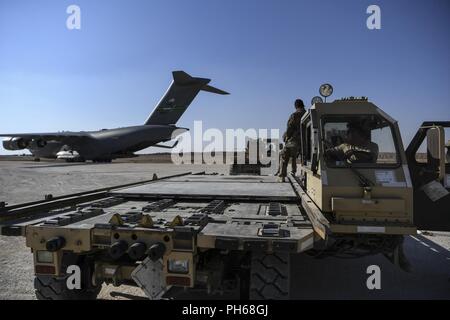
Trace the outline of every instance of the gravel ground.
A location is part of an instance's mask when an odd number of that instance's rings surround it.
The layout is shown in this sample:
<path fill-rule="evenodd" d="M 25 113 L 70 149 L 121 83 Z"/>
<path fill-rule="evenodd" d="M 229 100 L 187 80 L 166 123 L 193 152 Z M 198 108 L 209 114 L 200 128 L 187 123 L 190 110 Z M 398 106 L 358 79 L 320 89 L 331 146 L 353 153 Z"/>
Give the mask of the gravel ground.
<path fill-rule="evenodd" d="M 450 234 L 442 232 L 421 233 L 405 240 L 405 252 L 413 267 L 413 272 L 406 273 L 391 265 L 384 257 L 376 256 L 352 260 L 344 260 L 333 258 L 319 260 L 303 255 L 293 256 L 291 273 L 293 278 L 293 298 L 304 299 L 450 299 Z M 71 164 L 48 162 L 39 163 L 15 161 L 0 161 L 0 201 L 5 201 L 11 204 L 42 199 L 46 193 L 55 196 L 143 180 L 151 179 L 154 173 L 161 177 L 167 175 L 191 171 L 196 172 L 201 171 L 225 173 L 229 170 L 227 166 L 184 165 L 178 166 L 167 164 L 131 164 L 123 163 L 101 164 Z M 8 237 L 0 236 L 0 299 L 35 299 L 33 285 L 33 268 L 32 257 L 23 237 Z M 125 287 L 116 288 L 110 285 L 103 287 L 99 299 L 135 299 L 144 297 L 140 290 L 133 287 Z M 380 266 L 382 274 L 382 289 L 373 291 L 366 288 L 367 270 L 368 266 L 374 264 Z M 204 298 L 201 296 L 189 295 L 189 298 Z"/>

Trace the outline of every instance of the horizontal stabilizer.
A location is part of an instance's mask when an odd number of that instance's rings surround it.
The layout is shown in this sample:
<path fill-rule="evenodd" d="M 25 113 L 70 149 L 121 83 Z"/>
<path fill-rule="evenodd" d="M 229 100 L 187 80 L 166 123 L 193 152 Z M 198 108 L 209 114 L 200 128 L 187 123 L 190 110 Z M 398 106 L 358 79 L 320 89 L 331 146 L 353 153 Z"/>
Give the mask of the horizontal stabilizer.
<path fill-rule="evenodd" d="M 195 78 L 183 71 L 173 71 L 172 73 L 174 82 L 179 85 L 190 86 L 188 85 L 206 84 L 210 82 L 211 81 L 210 79 L 202 78 Z"/>
<path fill-rule="evenodd" d="M 166 145 L 157 144 L 153 145 L 153 147 L 157 147 L 162 148 L 172 149 L 172 148 L 176 147 L 179 141 L 180 140 L 176 140 L 174 144 L 170 146 Z"/>
<path fill-rule="evenodd" d="M 196 78 L 191 76 L 185 72 L 183 71 L 174 71 L 173 73 L 172 71 L 174 82 L 177 84 L 181 86 L 196 86 L 200 84 L 204 84 L 201 88 L 201 90 L 213 93 L 221 94 L 225 95 L 229 93 L 209 85 L 207 84 L 211 81 L 210 79 L 202 78 Z"/>
<path fill-rule="evenodd" d="M 229 94 L 228 92 L 224 91 L 209 85 L 205 85 L 202 89 L 204 91 L 205 91 L 213 93 L 225 95 Z"/>

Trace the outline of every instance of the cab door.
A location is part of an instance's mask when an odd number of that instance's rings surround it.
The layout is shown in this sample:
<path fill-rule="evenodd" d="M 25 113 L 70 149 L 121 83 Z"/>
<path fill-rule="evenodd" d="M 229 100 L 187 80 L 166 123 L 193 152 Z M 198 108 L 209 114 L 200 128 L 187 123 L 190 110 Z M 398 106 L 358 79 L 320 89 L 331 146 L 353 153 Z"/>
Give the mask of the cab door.
<path fill-rule="evenodd" d="M 407 159 L 414 191 L 413 195 L 414 209 L 413 223 L 420 230 L 445 231 L 450 231 L 450 135 L 450 121 L 436 122 L 424 122 L 412 140 L 406 151 Z"/>

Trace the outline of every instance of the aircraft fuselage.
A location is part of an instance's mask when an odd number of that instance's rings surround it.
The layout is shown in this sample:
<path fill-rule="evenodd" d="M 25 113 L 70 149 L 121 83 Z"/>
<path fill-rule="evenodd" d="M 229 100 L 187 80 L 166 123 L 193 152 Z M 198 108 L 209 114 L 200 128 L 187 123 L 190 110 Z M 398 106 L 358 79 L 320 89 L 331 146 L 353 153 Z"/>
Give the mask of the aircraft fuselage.
<path fill-rule="evenodd" d="M 132 156 L 132 153 L 152 146 L 160 142 L 168 141 L 174 138 L 171 134 L 177 129 L 181 130 L 177 135 L 186 129 L 179 128 L 169 125 L 143 125 L 137 126 L 101 130 L 99 131 L 86 132 L 86 137 L 83 139 L 83 143 L 78 143 L 73 145 L 56 141 L 50 141 L 43 147 L 34 146 L 28 148 L 33 155 L 38 158 L 57 158 L 57 153 L 62 150 L 75 151 L 79 154 L 80 158 L 86 160 L 101 160 L 113 159 L 129 155 Z"/>
<path fill-rule="evenodd" d="M 134 152 L 153 146 L 158 146 L 158 143 L 169 141 L 188 129 L 176 127 L 177 122 L 200 91 L 204 91 L 224 95 L 229 93 L 209 85 L 210 79 L 193 77 L 183 71 L 172 71 L 173 80 L 168 89 L 153 110 L 143 125 L 93 131 L 71 132 L 67 131 L 44 133 L 1 133 L 0 137 L 7 137 L 3 142 L 4 149 L 13 151 L 27 149 L 37 158 L 57 158 L 69 161 L 81 161 L 88 160 L 109 162 L 114 158 L 135 156 Z M 176 145 L 163 147 L 173 148 Z"/>

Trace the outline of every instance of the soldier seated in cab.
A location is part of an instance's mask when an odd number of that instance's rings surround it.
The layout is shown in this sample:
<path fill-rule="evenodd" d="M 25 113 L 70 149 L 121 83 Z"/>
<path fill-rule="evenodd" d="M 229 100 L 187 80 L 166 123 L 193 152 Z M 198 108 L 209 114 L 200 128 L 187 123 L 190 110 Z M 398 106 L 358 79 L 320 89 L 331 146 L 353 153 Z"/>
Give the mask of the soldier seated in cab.
<path fill-rule="evenodd" d="M 370 128 L 361 123 L 355 122 L 350 122 L 347 126 L 347 135 L 345 141 L 337 146 L 328 148 L 325 152 L 325 155 L 328 160 L 340 161 L 344 161 L 349 164 L 368 163 L 376 163 L 378 158 L 379 148 L 377 144 L 371 141 L 370 136 Z"/>

